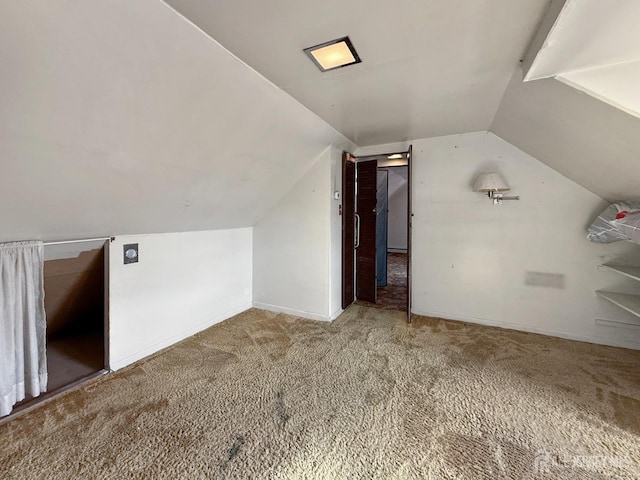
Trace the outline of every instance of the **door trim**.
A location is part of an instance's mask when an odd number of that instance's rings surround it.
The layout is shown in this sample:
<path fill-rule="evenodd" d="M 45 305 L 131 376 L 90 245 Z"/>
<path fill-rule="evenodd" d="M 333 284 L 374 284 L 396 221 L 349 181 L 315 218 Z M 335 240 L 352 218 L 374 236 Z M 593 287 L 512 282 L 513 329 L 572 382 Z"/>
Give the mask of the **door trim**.
<path fill-rule="evenodd" d="M 412 206 L 412 160 L 412 146 L 410 144 L 407 155 L 408 170 L 407 201 L 407 324 L 412 322 L 411 310 L 412 298 L 412 279 L 411 275 L 412 251 L 412 223 L 413 219 Z"/>
<path fill-rule="evenodd" d="M 341 306 L 343 310 L 345 309 L 355 301 L 355 207 L 356 177 L 355 158 L 349 153 L 345 151 L 342 156 L 342 201 L 341 205 L 342 225 L 341 248 L 342 246 L 341 259 Z M 350 161 L 353 166 L 353 198 L 349 199 L 349 195 L 347 191 L 347 166 Z M 348 211 L 349 202 L 351 200 L 352 212 Z M 352 280 L 348 283 L 349 272 Z"/>

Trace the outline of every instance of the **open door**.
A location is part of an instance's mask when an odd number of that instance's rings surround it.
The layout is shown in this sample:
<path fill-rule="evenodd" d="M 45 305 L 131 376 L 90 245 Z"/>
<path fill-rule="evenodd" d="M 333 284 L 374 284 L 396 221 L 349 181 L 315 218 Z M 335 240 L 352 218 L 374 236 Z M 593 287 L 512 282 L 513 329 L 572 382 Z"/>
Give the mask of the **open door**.
<path fill-rule="evenodd" d="M 383 287 L 387 286 L 387 263 L 388 241 L 388 209 L 389 193 L 388 182 L 389 170 L 378 169 L 377 186 L 377 215 L 376 248 L 377 268 L 376 272 L 377 287 Z"/>
<path fill-rule="evenodd" d="M 377 287 L 376 272 L 376 241 L 377 219 L 377 160 L 356 163 L 356 230 L 357 234 L 356 243 L 356 295 L 357 299 L 373 303 L 376 302 Z"/>
<path fill-rule="evenodd" d="M 407 156 L 408 173 L 407 196 L 407 243 L 407 322 L 411 323 L 412 319 L 411 314 L 412 284 L 411 275 L 412 236 L 412 220 L 413 216 L 412 211 L 412 205 L 411 201 L 412 197 L 412 192 L 411 188 L 412 184 L 412 147 L 410 144 Z"/>
<path fill-rule="evenodd" d="M 356 225 L 355 221 L 356 177 L 356 167 L 355 158 L 343 151 L 342 174 L 342 308 L 345 309 L 354 302 L 355 296 L 355 290 L 354 286 L 355 278 L 355 254 L 356 236 L 355 231 Z"/>

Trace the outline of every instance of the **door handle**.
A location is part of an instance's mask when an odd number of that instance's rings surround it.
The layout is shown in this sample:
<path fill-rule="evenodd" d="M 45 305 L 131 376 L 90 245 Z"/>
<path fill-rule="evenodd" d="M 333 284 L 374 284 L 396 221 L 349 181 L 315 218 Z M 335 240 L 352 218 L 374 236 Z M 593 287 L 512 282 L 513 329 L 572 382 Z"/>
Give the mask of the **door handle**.
<path fill-rule="evenodd" d="M 356 242 L 354 246 L 354 248 L 358 248 L 360 245 L 360 216 L 356 213 L 354 213 L 355 219 L 356 220 L 355 225 Z"/>

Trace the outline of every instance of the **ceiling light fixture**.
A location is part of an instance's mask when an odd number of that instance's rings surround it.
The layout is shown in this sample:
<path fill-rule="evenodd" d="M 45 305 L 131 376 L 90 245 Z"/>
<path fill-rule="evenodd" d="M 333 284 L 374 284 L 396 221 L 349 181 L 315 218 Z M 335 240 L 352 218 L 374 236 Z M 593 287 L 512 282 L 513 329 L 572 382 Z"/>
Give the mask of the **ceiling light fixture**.
<path fill-rule="evenodd" d="M 403 158 L 403 154 L 393 154 L 386 157 L 391 160 L 397 159 L 401 159 Z"/>
<path fill-rule="evenodd" d="M 319 69 L 323 72 L 362 62 L 348 36 L 338 39 L 327 42 L 311 47 L 303 49 L 304 51 Z"/>

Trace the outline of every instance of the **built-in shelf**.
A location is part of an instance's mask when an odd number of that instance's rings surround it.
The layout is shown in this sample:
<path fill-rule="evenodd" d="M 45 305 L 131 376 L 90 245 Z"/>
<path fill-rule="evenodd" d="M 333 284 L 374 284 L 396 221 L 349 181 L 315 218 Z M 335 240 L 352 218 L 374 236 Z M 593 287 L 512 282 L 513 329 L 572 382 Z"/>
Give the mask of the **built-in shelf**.
<path fill-rule="evenodd" d="M 597 295 L 607 300 L 621 308 L 639 317 L 640 317 L 640 295 L 625 294 L 613 292 L 601 291 L 596 291 Z M 624 267 L 628 269 L 632 267 Z"/>
<path fill-rule="evenodd" d="M 601 290 L 594 292 L 599 296 L 639 318 L 640 318 L 640 295 L 612 292 Z M 604 268 L 632 279 L 640 282 L 640 267 L 634 266 L 610 264 L 599 265 L 599 268 Z M 611 321 L 609 320 L 600 320 L 595 323 L 600 324 L 608 323 L 606 326 L 640 326 L 640 324 L 636 325 L 632 323 Z"/>
<path fill-rule="evenodd" d="M 620 265 L 605 264 L 600 266 L 601 267 L 608 269 L 638 281 L 640 281 L 640 267 Z"/>

